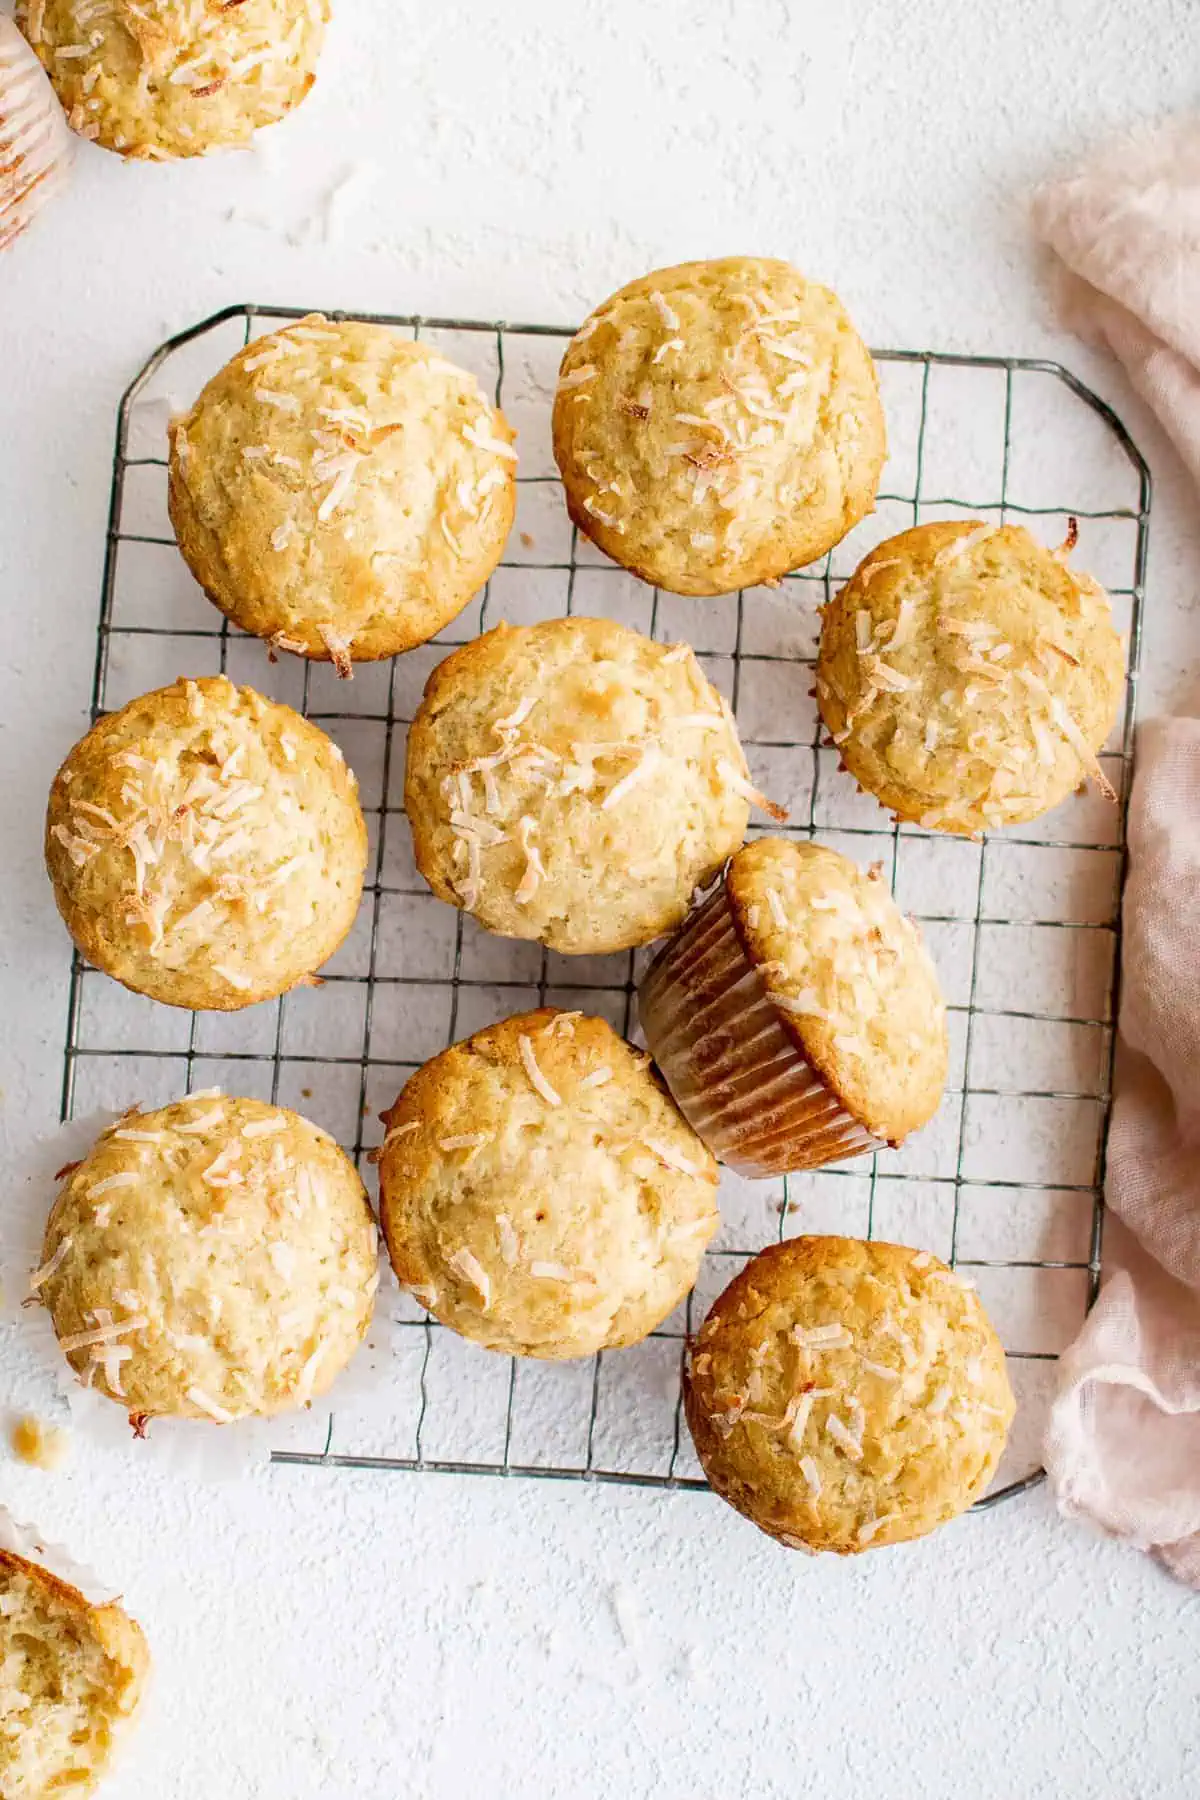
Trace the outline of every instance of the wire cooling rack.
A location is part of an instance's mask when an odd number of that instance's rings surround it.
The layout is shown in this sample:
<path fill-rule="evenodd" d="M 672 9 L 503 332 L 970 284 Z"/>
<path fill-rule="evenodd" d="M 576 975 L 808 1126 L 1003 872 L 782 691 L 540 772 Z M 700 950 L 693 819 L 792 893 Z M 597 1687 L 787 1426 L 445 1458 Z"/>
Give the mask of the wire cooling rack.
<path fill-rule="evenodd" d="M 939 1115 L 901 1150 L 763 1184 L 722 1173 L 721 1222 L 692 1297 L 641 1345 L 572 1365 L 505 1359 L 462 1342 L 388 1281 L 379 1294 L 387 1360 L 374 1394 L 279 1425 L 278 1461 L 567 1478 L 680 1488 L 705 1486 L 681 1420 L 679 1373 L 684 1338 L 751 1254 L 775 1237 L 825 1230 L 918 1243 L 970 1274 L 1003 1336 L 1020 1407 L 1013 1438 L 985 1507 L 1032 1484 L 1054 1359 L 1076 1330 L 1098 1287 L 1104 1142 L 1110 1095 L 1120 905 L 1150 498 L 1149 469 L 1113 411 L 1057 363 L 902 351 L 876 351 L 892 446 L 877 512 L 823 561 L 767 588 L 700 602 L 656 592 L 609 563 L 570 526 L 550 452 L 549 409 L 567 329 L 358 314 L 432 342 L 478 375 L 520 433 L 519 512 L 504 560 L 483 592 L 436 642 L 339 684 L 328 666 L 268 657 L 264 646 L 224 623 L 194 584 L 176 550 L 166 511 L 166 422 L 241 345 L 301 311 L 240 304 L 163 343 L 120 403 L 92 705 L 93 718 L 174 677 L 224 671 L 300 708 L 338 740 L 358 774 L 372 839 L 367 887 L 356 930 L 325 970 L 326 985 L 232 1015 L 179 1013 L 129 994 L 76 958 L 71 981 L 62 1099 L 63 1119 L 100 1107 L 161 1104 L 189 1088 L 213 1085 L 293 1105 L 333 1131 L 373 1182 L 367 1155 L 381 1135 L 378 1112 L 426 1057 L 495 1019 L 542 1002 L 598 1012 L 626 1033 L 636 1030 L 635 984 L 647 954 L 571 959 L 491 936 L 429 894 L 414 868 L 401 802 L 404 727 L 437 660 L 484 627 L 574 613 L 614 615 L 661 640 L 688 639 L 734 708 L 756 783 L 791 810 L 788 830 L 885 864 L 899 903 L 920 920 L 950 1004 L 952 1075 Z M 1120 806 L 1089 790 L 1032 825 L 972 844 L 894 823 L 840 771 L 811 697 L 819 608 L 875 542 L 920 520 L 963 517 L 1024 520 L 1053 545 L 1079 519 L 1077 561 L 1107 585 L 1130 648 L 1126 707 L 1102 759 Z"/>

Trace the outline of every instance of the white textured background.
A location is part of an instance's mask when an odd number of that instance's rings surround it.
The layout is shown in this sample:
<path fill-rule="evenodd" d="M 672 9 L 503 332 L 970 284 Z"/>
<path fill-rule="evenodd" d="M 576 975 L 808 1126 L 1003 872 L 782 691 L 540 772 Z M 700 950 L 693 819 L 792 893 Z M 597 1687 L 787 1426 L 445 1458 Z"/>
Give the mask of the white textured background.
<path fill-rule="evenodd" d="M 1040 301 L 1021 209 L 1028 183 L 1090 140 L 1193 99 L 1197 26 L 1191 0 L 1017 0 L 985 10 L 948 0 L 808 7 L 764 0 L 415 5 L 409 0 L 343 0 L 315 96 L 256 153 L 184 168 L 124 168 L 96 151 L 81 156 L 72 192 L 0 268 L 0 590 L 9 623 L 0 686 L 0 835 L 7 881 L 0 1127 L 10 1206 L 21 1206 L 56 1111 L 68 961 L 40 871 L 40 807 L 52 769 L 85 723 L 116 399 L 131 374 L 162 335 L 234 299 L 572 321 L 614 285 L 658 262 L 739 249 L 785 254 L 838 288 L 872 342 L 1060 355 L 1117 401 L 1156 468 L 1144 707 L 1178 704 L 1195 694 L 1194 587 L 1200 564 L 1193 500 L 1158 436 L 1106 366 L 1056 333 Z M 52 1477 L 0 1462 L 0 1499 L 115 1577 L 152 1637 L 159 1673 L 149 1720 L 115 1789 L 133 1800 L 337 1800 L 367 1794 L 609 1797 L 845 1796 L 1170 1800 L 1197 1792 L 1195 1604 L 1135 1555 L 1059 1523 L 1041 1494 L 951 1527 L 930 1543 L 838 1564 L 783 1556 L 709 1498 L 277 1469 L 240 1485 L 194 1488 L 150 1471 L 131 1487 L 121 1464 L 78 1444 L 71 1471 Z M 14 1404 L 44 1401 L 33 1376 L 9 1353 L 2 1396 Z"/>

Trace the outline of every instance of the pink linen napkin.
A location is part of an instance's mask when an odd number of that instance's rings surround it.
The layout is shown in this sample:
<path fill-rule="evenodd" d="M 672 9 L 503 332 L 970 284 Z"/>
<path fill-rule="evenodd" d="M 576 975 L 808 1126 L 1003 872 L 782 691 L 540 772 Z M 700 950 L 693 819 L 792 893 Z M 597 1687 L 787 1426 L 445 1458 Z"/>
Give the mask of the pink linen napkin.
<path fill-rule="evenodd" d="M 1084 339 L 1107 346 L 1123 365 L 1133 386 L 1154 409 L 1196 481 L 1200 483 L 1200 119 L 1189 117 L 1124 137 L 1069 175 L 1049 181 L 1035 191 L 1032 207 L 1033 229 L 1056 256 L 1060 307 L 1066 323 Z"/>
<path fill-rule="evenodd" d="M 1200 1587 L 1200 720 L 1154 720 L 1140 728 L 1129 824 L 1130 867 L 1123 910 L 1123 970 L 1116 1092 L 1108 1143 L 1107 1202 L 1127 1230 L 1108 1217 L 1105 1239 L 1105 1283 L 1079 1337 L 1062 1358 L 1045 1448 L 1046 1465 L 1063 1512 L 1087 1516 L 1108 1532 L 1155 1551 L 1180 1578 Z"/>
<path fill-rule="evenodd" d="M 1104 1286 L 1081 1334 L 1062 1360 L 1045 1445 L 1046 1466 L 1061 1508 L 1154 1553 L 1178 1578 L 1200 1589 L 1200 719 L 1156 720 L 1140 728 L 1129 824 L 1130 871 L 1124 903 L 1123 972 L 1115 1098 L 1108 1148 Z M 1034 195 L 1033 226 L 1058 258 L 1059 296 L 1066 322 L 1082 336 L 1108 346 L 1161 421 L 1200 484 L 1200 121 L 1189 118 L 1125 139 L 1067 177 L 1047 183 Z"/>

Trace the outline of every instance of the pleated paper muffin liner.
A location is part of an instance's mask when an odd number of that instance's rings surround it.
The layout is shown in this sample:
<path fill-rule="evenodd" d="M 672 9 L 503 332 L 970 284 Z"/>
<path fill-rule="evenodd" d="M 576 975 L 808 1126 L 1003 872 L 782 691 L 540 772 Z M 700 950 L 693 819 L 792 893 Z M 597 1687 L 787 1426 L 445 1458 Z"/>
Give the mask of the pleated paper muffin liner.
<path fill-rule="evenodd" d="M 76 1561 L 65 1547 L 48 1540 L 35 1525 L 18 1522 L 6 1508 L 0 1506 L 0 1550 L 13 1554 L 44 1569 L 53 1576 L 76 1590 L 90 1606 L 99 1607 L 107 1605 L 119 1597 L 119 1590 L 101 1580 L 91 1568 Z"/>
<path fill-rule="evenodd" d="M 378 1293 L 371 1322 L 356 1354 L 326 1392 L 315 1397 L 310 1407 L 223 1424 L 201 1419 L 158 1417 L 150 1419 L 144 1439 L 135 1438 L 125 1406 L 96 1389 L 84 1387 L 59 1347 L 49 1312 L 39 1303 L 29 1304 L 31 1276 L 41 1263 L 46 1220 L 61 1183 L 55 1178 L 65 1165 L 82 1158 L 117 1115 L 108 1110 L 69 1122 L 42 1140 L 32 1154 L 27 1201 L 0 1217 L 0 1277 L 4 1319 L 14 1322 L 20 1344 L 52 1384 L 59 1423 L 64 1402 L 71 1429 L 88 1445 L 122 1456 L 133 1469 L 147 1466 L 197 1481 L 235 1480 L 268 1463 L 273 1449 L 291 1448 L 319 1453 L 324 1449 L 324 1432 L 316 1422 L 340 1407 L 379 1398 L 392 1378 L 399 1333 L 390 1294 Z M 387 1284 L 390 1274 L 381 1243 L 380 1284 Z"/>
<path fill-rule="evenodd" d="M 647 1045 L 681 1111 L 711 1152 L 742 1175 L 758 1179 L 806 1169 L 882 1148 L 884 1144 L 851 1115 L 784 1026 L 761 973 L 746 954 L 723 881 L 652 963 L 639 987 L 639 1014 Z"/>
<path fill-rule="evenodd" d="M 24 230 L 64 180 L 72 152 L 72 136 L 60 104 L 39 61 L 11 19 L 0 16 L 0 250 L 13 241 Z"/>

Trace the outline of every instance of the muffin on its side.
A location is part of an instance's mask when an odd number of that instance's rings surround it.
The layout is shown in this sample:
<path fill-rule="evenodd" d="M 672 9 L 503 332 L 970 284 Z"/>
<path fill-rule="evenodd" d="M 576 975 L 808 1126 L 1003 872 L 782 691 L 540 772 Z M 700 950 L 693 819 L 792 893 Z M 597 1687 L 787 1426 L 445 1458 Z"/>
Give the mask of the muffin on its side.
<path fill-rule="evenodd" d="M 784 262 L 765 258 L 730 257 L 662 269 L 625 286 L 592 313 L 564 355 L 553 413 L 554 448 L 572 519 L 603 551 L 647 581 L 680 594 L 713 595 L 777 579 L 824 554 L 873 508 L 887 441 L 874 364 L 837 297 Z"/>
<path fill-rule="evenodd" d="M 876 546 L 828 608 L 823 619 L 816 683 L 821 714 L 851 775 L 899 819 L 963 836 L 1027 821 L 1047 812 L 1090 777 L 1111 794 L 1096 757 L 1114 723 L 1124 688 L 1125 658 L 1106 593 L 1092 578 L 1066 567 L 1074 530 L 1060 551 L 1050 552 L 1021 527 L 968 521 L 919 525 Z"/>
<path fill-rule="evenodd" d="M 41 1266 L 32 1277 L 32 1291 L 48 1309 L 59 1344 L 78 1378 L 124 1406 L 140 1433 L 154 1416 L 203 1418 L 221 1422 L 296 1409 L 323 1393 L 354 1354 L 369 1325 L 378 1278 L 377 1235 L 361 1180 L 348 1158 L 325 1132 L 287 1109 L 208 1090 L 147 1114 L 131 1111 L 104 1132 L 83 1161 L 71 1170 L 48 1218 Z"/>
<path fill-rule="evenodd" d="M 405 797 L 418 867 L 438 897 L 464 908 L 494 933 L 538 940 L 561 953 L 601 953 L 639 946 L 681 922 L 695 888 L 709 880 L 743 839 L 751 801 L 767 806 L 752 787 L 732 716 L 686 645 L 662 646 L 611 620 L 571 617 L 518 628 L 503 625 L 454 652 L 433 671 L 408 738 Z"/>
<path fill-rule="evenodd" d="M 717 1300 L 689 1350 L 685 1366 L 684 1407 L 698 1456 L 713 1489 L 765 1533 L 791 1548 L 847 1554 L 922 1536 L 966 1509 L 984 1492 L 998 1464 L 1015 1408 L 1001 1345 L 976 1294 L 936 1257 L 901 1246 L 836 1237 L 803 1237 L 773 1245 L 755 1257 Z"/>
<path fill-rule="evenodd" d="M 639 989 L 639 1015 L 648 1045 L 683 1113 L 713 1152 L 748 1176 L 764 1176 L 808 1168 L 901 1141 L 931 1117 L 940 1101 L 947 1070 L 946 1013 L 937 978 L 916 926 L 898 910 L 877 865 L 865 874 L 840 853 L 813 843 L 762 836 L 734 855 L 720 885 L 649 968 Z"/>
<path fill-rule="evenodd" d="M 333 741 L 293 710 L 220 677 L 184 680 L 141 697 L 98 722 L 70 753 L 52 785 L 46 821 L 45 857 L 60 912 L 79 950 L 91 963 L 127 986 L 167 1005 L 233 1011 L 286 991 L 329 959 L 351 927 L 361 895 L 368 842 L 354 777 Z"/>
<path fill-rule="evenodd" d="M 140 1703 L 149 1668 L 149 1655 L 142 1629 L 114 1602 L 95 1606 L 75 1587 L 36 1561 L 0 1546 L 0 1791 L 7 1800 L 42 1800 L 61 1793 L 90 1794 L 108 1770 L 116 1750 Z"/>
<path fill-rule="evenodd" d="M 639 1342 L 694 1286 L 704 1249 L 718 1224 L 715 1164 L 641 1058 L 603 1020 L 547 1009 L 505 1020 L 438 1055 L 411 1078 L 385 1119 L 387 1134 L 379 1157 L 381 1223 L 396 1275 L 441 1322 L 492 1350 L 547 1359 L 572 1358 Z"/>
<path fill-rule="evenodd" d="M 248 344 L 206 386 L 193 407 L 170 428 L 169 511 L 183 556 L 211 599 L 234 623 L 286 650 L 334 664 L 347 677 L 354 661 L 386 658 L 424 642 L 456 616 L 486 581 L 501 556 L 515 510 L 513 433 L 470 373 L 390 327 L 313 316 Z"/>
<path fill-rule="evenodd" d="M 166 160 L 248 143 L 256 129 L 277 122 L 303 100 L 312 87 L 330 11 L 329 0 L 229 0 L 181 5 L 181 0 L 17 0 L 17 20 L 50 75 L 73 129 L 89 140 L 133 159 Z"/>

